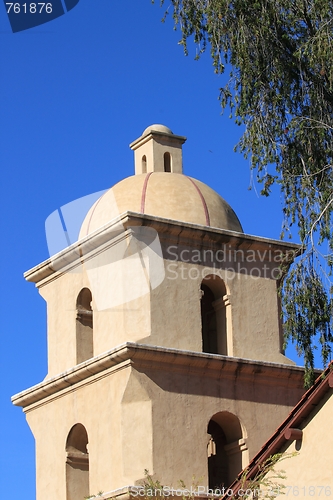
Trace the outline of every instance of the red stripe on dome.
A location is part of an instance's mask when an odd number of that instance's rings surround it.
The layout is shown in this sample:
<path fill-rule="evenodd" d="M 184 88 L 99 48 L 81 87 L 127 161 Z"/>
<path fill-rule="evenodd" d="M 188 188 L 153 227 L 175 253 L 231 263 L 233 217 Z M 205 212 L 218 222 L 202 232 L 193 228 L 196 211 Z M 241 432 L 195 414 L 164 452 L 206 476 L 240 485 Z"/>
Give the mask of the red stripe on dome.
<path fill-rule="evenodd" d="M 150 173 L 148 173 L 145 179 L 142 192 L 141 203 L 141 213 L 145 214 L 144 213 L 145 209 L 145 204 L 147 188 L 148 182 L 150 177 L 152 173 L 151 171 Z"/>
<path fill-rule="evenodd" d="M 89 229 L 92 218 L 95 210 L 97 206 L 101 200 L 106 194 L 109 191 L 107 190 L 95 203 L 93 207 L 93 209 L 91 213 L 87 227 L 86 235 L 90 234 L 89 233 Z"/>
<path fill-rule="evenodd" d="M 200 189 L 196 184 L 190 177 L 186 176 L 187 178 L 193 185 L 197 191 L 199 195 L 202 202 L 205 214 L 206 221 L 206 225 L 209 226 L 210 226 L 210 218 L 208 208 L 206 202 L 202 193 Z"/>

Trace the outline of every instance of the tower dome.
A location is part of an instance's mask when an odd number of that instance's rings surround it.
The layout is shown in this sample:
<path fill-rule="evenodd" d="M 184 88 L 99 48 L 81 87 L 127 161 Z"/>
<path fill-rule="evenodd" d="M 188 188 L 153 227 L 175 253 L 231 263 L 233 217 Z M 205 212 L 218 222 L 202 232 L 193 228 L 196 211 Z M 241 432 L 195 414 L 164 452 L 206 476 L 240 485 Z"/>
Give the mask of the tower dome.
<path fill-rule="evenodd" d="M 147 174 L 139 174 L 126 178 L 107 191 L 93 206 L 89 211 L 83 223 L 80 234 L 81 238 L 93 232 L 109 222 L 125 211 L 130 211 L 162 217 L 168 219 L 214 227 L 235 231 L 242 232 L 242 227 L 235 213 L 228 203 L 217 193 L 207 185 L 197 180 L 182 174 L 172 173 L 155 172 Z"/>
<path fill-rule="evenodd" d="M 161 217 L 167 219 L 213 227 L 239 232 L 243 232 L 239 219 L 228 203 L 217 193 L 207 185 L 182 173 L 182 151 L 181 147 L 187 138 L 174 135 L 170 129 L 162 125 L 153 125 L 145 129 L 140 138 L 133 142 L 130 146 L 135 152 L 135 169 L 136 175 L 126 178 L 118 183 L 99 198 L 87 214 L 80 231 L 80 238 L 84 237 L 108 223 L 122 213 L 129 211 Z"/>

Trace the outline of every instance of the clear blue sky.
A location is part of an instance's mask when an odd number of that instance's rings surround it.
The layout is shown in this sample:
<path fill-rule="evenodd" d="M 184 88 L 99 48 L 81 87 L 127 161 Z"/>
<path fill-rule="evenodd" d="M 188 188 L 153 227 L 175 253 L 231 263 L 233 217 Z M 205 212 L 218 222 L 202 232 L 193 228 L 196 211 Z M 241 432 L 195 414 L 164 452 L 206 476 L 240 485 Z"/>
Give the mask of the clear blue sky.
<path fill-rule="evenodd" d="M 4 5 L 0 5 L 0 125 L 0 149 L 2 186 L 1 197 L 1 221 L 2 227 L 1 268 L 1 348 L 1 494 L 2 498 L 33 500 L 35 496 L 34 440 L 21 409 L 11 406 L 10 396 L 42 381 L 46 374 L 46 306 L 33 284 L 24 281 L 23 272 L 48 258 L 44 227 L 46 217 L 57 208 L 75 199 L 109 187 L 133 172 L 133 156 L 128 144 L 140 136 L 143 130 L 152 123 L 164 123 L 175 133 L 189 138 L 184 147 L 184 169 L 187 174 L 209 184 L 230 203 L 240 218 L 245 232 L 278 239 L 282 220 L 280 197 L 277 191 L 268 199 L 257 196 L 255 190 L 249 191 L 250 175 L 248 162 L 232 150 L 242 131 L 226 115 L 222 117 L 217 97 L 224 78 L 215 76 L 208 55 L 196 62 L 194 48 L 186 59 L 178 42 L 180 34 L 174 31 L 171 20 L 161 24 L 163 11 L 148 0 L 113 1 L 109 0 L 80 0 L 79 4 L 67 14 L 47 24 L 24 32 L 12 34 Z M 289 355 L 297 359 L 291 350 Z"/>

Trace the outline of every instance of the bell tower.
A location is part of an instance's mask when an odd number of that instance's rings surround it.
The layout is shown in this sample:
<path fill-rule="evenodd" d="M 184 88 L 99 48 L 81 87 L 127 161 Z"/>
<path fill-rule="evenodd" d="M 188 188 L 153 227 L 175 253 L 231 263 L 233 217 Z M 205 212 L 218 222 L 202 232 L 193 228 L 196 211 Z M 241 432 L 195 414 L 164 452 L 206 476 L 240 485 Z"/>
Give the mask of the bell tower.
<path fill-rule="evenodd" d="M 303 393 L 303 371 L 284 356 L 277 284 L 280 262 L 291 261 L 298 249 L 296 245 L 245 234 L 235 212 L 221 196 L 205 184 L 182 173 L 182 145 L 187 138 L 175 135 L 164 125 L 152 125 L 131 145 L 135 158 L 135 175 L 125 179 L 106 192 L 87 213 L 77 242 L 25 273 L 25 279 L 34 283 L 47 304 L 48 326 L 48 373 L 41 383 L 13 396 L 13 403 L 23 408 L 36 442 L 37 500 L 79 500 L 103 490 L 105 499 L 136 495 L 146 469 L 165 486 L 177 487 L 181 479 L 190 488 L 193 476 L 202 478 L 201 491 L 204 497 L 205 488 L 227 487 L 288 413 Z"/>

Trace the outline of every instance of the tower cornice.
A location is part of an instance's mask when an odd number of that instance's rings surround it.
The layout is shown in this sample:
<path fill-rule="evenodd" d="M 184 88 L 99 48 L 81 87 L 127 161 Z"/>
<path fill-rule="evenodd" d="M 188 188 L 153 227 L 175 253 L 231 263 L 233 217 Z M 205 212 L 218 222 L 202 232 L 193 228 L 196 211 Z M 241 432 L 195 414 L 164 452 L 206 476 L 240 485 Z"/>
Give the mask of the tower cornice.
<path fill-rule="evenodd" d="M 288 261 L 291 262 L 301 251 L 301 246 L 297 244 L 268 238 L 260 237 L 228 230 L 175 220 L 165 219 L 161 217 L 127 211 L 82 239 L 76 242 L 60 252 L 25 272 L 24 276 L 27 281 L 34 282 L 38 286 L 42 286 L 59 275 L 70 271 L 109 246 L 118 242 L 129 235 L 132 227 L 150 227 L 156 230 L 161 241 L 166 240 L 171 244 L 186 244 L 189 240 L 198 248 L 207 245 L 215 244 L 220 245 L 227 245 L 231 248 L 247 251 L 263 251 L 263 259 L 265 259 L 264 252 L 269 248 L 273 251 L 280 252 L 284 256 L 289 256 Z"/>
<path fill-rule="evenodd" d="M 198 374 L 202 377 L 218 379 L 228 379 L 232 382 L 237 380 L 238 384 L 252 379 L 255 384 L 275 387 L 279 386 L 303 388 L 304 368 L 296 366 L 231 357 L 221 355 L 195 352 L 150 345 L 127 342 L 113 349 L 86 361 L 56 376 L 42 382 L 13 396 L 12 401 L 14 405 L 23 407 L 25 411 L 29 411 L 37 405 L 42 404 L 78 388 L 85 384 L 89 384 L 98 379 L 109 375 L 112 369 L 132 366 L 141 370 L 148 369 L 190 373 L 193 375 Z"/>

